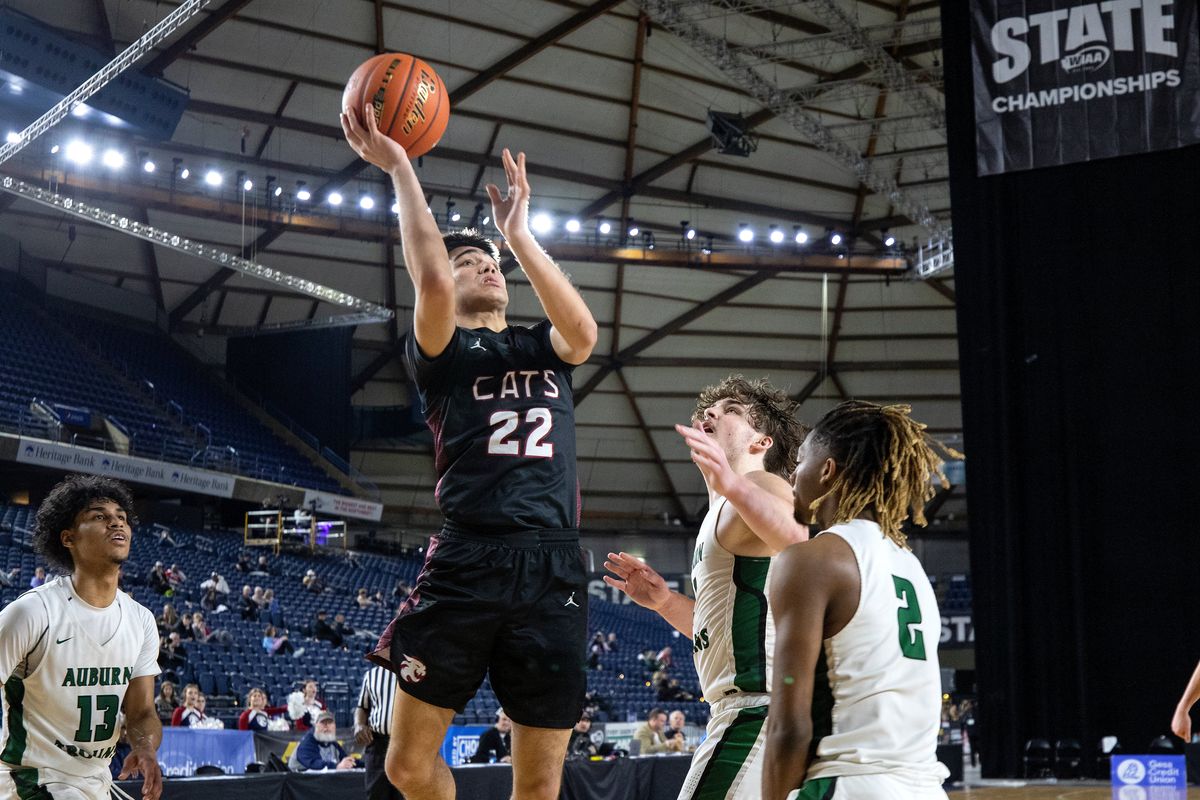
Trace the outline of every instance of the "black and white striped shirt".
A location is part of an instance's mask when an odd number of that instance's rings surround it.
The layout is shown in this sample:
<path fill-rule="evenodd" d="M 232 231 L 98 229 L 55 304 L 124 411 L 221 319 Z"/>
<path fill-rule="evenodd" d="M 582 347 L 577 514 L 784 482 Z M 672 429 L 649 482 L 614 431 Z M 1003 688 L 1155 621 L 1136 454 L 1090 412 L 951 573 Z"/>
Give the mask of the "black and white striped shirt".
<path fill-rule="evenodd" d="M 397 686 L 395 673 L 383 666 L 374 666 L 365 674 L 359 700 L 359 707 L 368 712 L 368 724 L 373 732 L 386 735 L 390 734 L 394 697 Z"/>

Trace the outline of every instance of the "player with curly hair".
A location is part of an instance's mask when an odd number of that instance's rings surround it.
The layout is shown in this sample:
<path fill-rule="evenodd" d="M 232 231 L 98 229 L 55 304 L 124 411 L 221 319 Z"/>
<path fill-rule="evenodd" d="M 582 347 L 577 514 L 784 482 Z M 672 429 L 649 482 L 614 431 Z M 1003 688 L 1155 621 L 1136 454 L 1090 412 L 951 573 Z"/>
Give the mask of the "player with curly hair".
<path fill-rule="evenodd" d="M 807 528 L 792 521 L 790 488 L 784 476 L 790 473 L 806 429 L 795 417 L 797 403 L 764 380 L 749 380 L 736 374 L 700 392 L 690 427 L 678 426 L 709 489 L 709 508 L 697 537 L 692 569 L 695 600 L 668 589 L 661 576 L 636 557 L 623 553 L 609 553 L 607 583 L 626 592 L 634 601 L 657 612 L 693 642 L 693 657 L 705 699 L 712 708 L 705 741 L 697 749 L 679 798 L 758 799 L 761 794 L 762 755 L 771 680 L 774 630 L 766 591 L 775 555 L 782 549 L 807 537 Z M 756 504 L 772 509 L 784 525 L 755 525 L 739 511 L 748 496 Z"/>
<path fill-rule="evenodd" d="M 127 487 L 113 479 L 72 474 L 53 488 L 37 511 L 33 547 L 60 575 L 23 594 L 0 611 L 0 681 L 3 685 L 3 729 L 0 733 L 0 799 L 90 800 L 108 795 L 111 782 L 109 767 L 121 732 L 117 714 L 123 707 L 132 751 L 122 764 L 120 778 L 143 775 L 143 800 L 158 800 L 163 785 L 156 755 L 161 739 L 161 726 L 154 706 L 159 642 L 154 614 L 118 589 L 119 568 L 129 557 L 132 539 L 133 499 Z"/>
<path fill-rule="evenodd" d="M 942 784 L 949 772 L 936 759 L 942 691 L 937 651 L 942 622 L 926 572 L 908 547 L 902 527 L 907 519 L 924 526 L 924 506 L 934 494 L 933 479 L 948 487 L 935 446 L 906 406 L 847 401 L 825 414 L 805 440 L 794 475 L 795 516 L 817 528 L 811 541 L 787 548 L 779 557 L 770 593 L 777 631 L 771 714 L 768 727 L 763 797 L 775 800 L 946 800 Z"/>

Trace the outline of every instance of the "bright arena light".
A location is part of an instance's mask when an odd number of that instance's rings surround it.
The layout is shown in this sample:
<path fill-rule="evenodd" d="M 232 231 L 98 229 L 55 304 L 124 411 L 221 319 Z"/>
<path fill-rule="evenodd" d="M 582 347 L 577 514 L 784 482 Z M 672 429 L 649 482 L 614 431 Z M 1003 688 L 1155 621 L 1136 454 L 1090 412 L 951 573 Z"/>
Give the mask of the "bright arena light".
<path fill-rule="evenodd" d="M 105 150 L 102 156 L 102 164 L 111 169 L 120 169 L 124 167 L 126 162 L 125 156 L 119 150 L 109 148 Z"/>
<path fill-rule="evenodd" d="M 373 198 L 369 196 L 362 196 L 359 201 L 359 207 L 364 210 L 371 210 L 375 207 L 375 202 Z"/>
<path fill-rule="evenodd" d="M 340 193 L 336 192 L 331 192 L 327 198 L 328 203 L 333 206 L 339 206 L 343 201 L 343 197 Z"/>
<path fill-rule="evenodd" d="M 781 244 L 784 240 L 784 233 L 778 229 L 770 230 L 769 239 L 772 244 Z"/>
<path fill-rule="evenodd" d="M 842 236 L 838 233 L 833 233 L 830 239 L 831 244 L 836 245 L 834 246 L 841 244 L 842 240 Z"/>
<path fill-rule="evenodd" d="M 896 241 L 895 236 L 888 234 L 884 240 L 885 247 L 892 247 Z"/>
<path fill-rule="evenodd" d="M 569 219 L 565 224 L 565 229 L 570 233 L 578 233 L 581 229 L 581 224 L 579 220 L 575 219 Z"/>
<path fill-rule="evenodd" d="M 147 159 L 149 160 L 144 161 L 142 167 L 144 172 L 149 173 L 154 173 L 156 170 L 156 164 L 154 161 Z"/>
<path fill-rule="evenodd" d="M 400 206 L 397 200 L 391 206 L 391 210 L 393 214 L 400 214 Z"/>
<path fill-rule="evenodd" d="M 531 229 L 538 234 L 546 234 L 553 230 L 554 224 L 550 215 L 544 212 L 539 212 L 533 216 L 530 222 Z"/>
<path fill-rule="evenodd" d="M 94 159 L 94 150 L 90 145 L 78 140 L 73 140 L 67 144 L 65 154 L 67 159 L 72 162 L 79 165 L 87 165 Z"/>
<path fill-rule="evenodd" d="M 247 178 L 244 181 L 242 185 L 243 191 L 248 192 L 252 191 L 254 185 L 252 180 Z"/>
<path fill-rule="evenodd" d="M 87 117 L 91 110 L 84 104 L 80 103 L 72 108 L 71 113 L 75 118 L 83 118 Z"/>
<path fill-rule="evenodd" d="M 798 244 L 804 244 L 808 241 L 808 237 L 807 233 L 802 230 L 797 230 L 794 237 L 794 241 Z"/>
<path fill-rule="evenodd" d="M 611 233 L 612 227 L 610 223 L 606 221 L 600 223 L 598 230 L 601 235 L 607 235 Z"/>
<path fill-rule="evenodd" d="M 305 188 L 299 188 L 296 193 L 296 198 L 298 201 L 305 202 L 311 200 L 311 192 Z"/>
<path fill-rule="evenodd" d="M 215 170 L 209 169 L 204 177 L 205 183 L 212 187 L 220 186 L 223 181 L 223 176 Z"/>
<path fill-rule="evenodd" d="M 738 233 L 738 240 L 744 243 L 749 243 L 754 240 L 755 236 L 753 229 L 747 226 L 740 229 Z"/>
<path fill-rule="evenodd" d="M 697 235 L 696 229 L 692 228 L 688 228 L 686 231 L 685 236 L 688 241 L 694 240 Z"/>
<path fill-rule="evenodd" d="M 22 140 L 21 134 L 15 131 L 9 131 L 6 135 L 6 141 L 11 144 L 19 144 Z"/>

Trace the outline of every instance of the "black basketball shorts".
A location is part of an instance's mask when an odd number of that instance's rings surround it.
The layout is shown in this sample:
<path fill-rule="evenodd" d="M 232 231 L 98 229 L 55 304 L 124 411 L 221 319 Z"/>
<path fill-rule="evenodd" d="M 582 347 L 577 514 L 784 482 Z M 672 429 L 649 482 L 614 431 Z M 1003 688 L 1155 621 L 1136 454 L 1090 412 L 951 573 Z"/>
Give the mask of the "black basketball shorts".
<path fill-rule="evenodd" d="M 489 536 L 445 531 L 431 538 L 426 560 L 413 592 L 383 636 L 371 660 L 388 665 L 397 675 L 399 688 L 423 702 L 461 712 L 489 673 L 492 687 L 507 714 L 515 722 L 525 726 L 563 729 L 573 727 L 580 717 L 586 687 L 587 579 L 577 531 L 550 531 Z"/>

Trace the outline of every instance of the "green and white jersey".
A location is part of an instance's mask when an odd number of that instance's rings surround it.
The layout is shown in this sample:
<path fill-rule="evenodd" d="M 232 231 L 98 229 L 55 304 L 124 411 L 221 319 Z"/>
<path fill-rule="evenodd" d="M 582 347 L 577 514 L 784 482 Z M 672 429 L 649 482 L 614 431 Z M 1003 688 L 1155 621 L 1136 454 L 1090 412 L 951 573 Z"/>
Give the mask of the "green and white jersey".
<path fill-rule="evenodd" d="M 692 582 L 695 598 L 693 625 L 693 656 L 704 698 L 711 703 L 742 693 L 767 693 L 770 686 L 775 630 L 768 603 L 767 590 L 773 558 L 736 556 L 721 546 L 717 539 L 717 521 L 726 505 L 725 498 L 717 498 L 711 505 L 698 534 L 692 566 Z"/>
<path fill-rule="evenodd" d="M 941 707 L 941 679 L 936 649 L 942 628 L 935 597 L 922 565 L 910 551 L 897 545 L 873 521 L 853 520 L 817 534 L 839 536 L 850 545 L 857 561 L 861 584 L 858 608 L 844 629 L 824 642 L 823 652 L 818 661 L 812 711 L 816 756 L 808 772 L 808 779 L 888 773 L 916 782 L 941 784 L 949 772 L 935 759 Z"/>
<path fill-rule="evenodd" d="M 90 607 L 75 592 L 70 578 L 63 575 L 25 593 L 0 611 L 0 679 L 3 683 L 3 729 L 0 733 L 0 785 L 7 772 L 22 778 L 16 783 L 38 785 L 37 769 L 108 783 L 108 767 L 119 737 L 118 714 L 132 678 L 157 675 L 158 635 L 153 614 L 120 590 L 107 608 Z"/>

